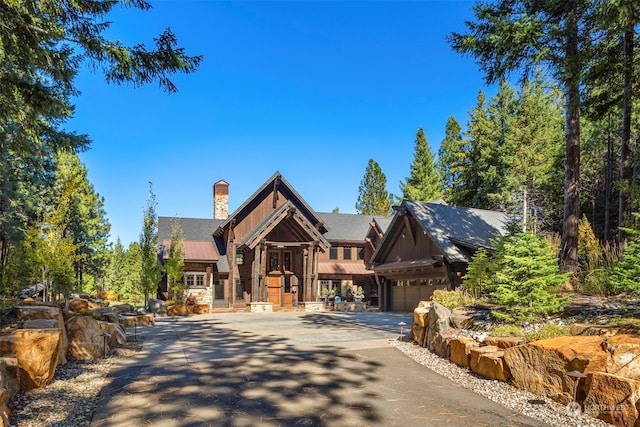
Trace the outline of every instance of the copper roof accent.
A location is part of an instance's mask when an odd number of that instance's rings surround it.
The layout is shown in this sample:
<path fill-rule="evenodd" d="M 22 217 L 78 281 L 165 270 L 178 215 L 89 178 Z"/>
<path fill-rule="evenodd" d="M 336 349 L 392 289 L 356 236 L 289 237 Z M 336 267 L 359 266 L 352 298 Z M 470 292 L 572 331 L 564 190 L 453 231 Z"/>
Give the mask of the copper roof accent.
<path fill-rule="evenodd" d="M 183 252 L 185 261 L 202 261 L 217 262 L 219 258 L 218 254 L 214 247 L 212 241 L 184 241 Z M 164 240 L 163 244 L 165 248 L 164 259 L 168 259 L 168 251 L 171 241 L 169 240 Z"/>
<path fill-rule="evenodd" d="M 372 275 L 374 271 L 367 270 L 363 262 L 318 262 L 318 274 L 340 274 L 363 275 Z"/>

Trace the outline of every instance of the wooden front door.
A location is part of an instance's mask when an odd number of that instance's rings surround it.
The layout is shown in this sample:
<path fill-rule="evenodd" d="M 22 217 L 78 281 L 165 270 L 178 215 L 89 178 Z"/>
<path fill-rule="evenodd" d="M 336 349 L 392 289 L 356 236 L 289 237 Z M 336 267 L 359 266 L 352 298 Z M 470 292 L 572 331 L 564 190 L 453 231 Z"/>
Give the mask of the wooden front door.
<path fill-rule="evenodd" d="M 268 302 L 270 302 L 276 306 L 281 306 L 281 282 L 279 274 L 278 276 L 268 276 Z"/>

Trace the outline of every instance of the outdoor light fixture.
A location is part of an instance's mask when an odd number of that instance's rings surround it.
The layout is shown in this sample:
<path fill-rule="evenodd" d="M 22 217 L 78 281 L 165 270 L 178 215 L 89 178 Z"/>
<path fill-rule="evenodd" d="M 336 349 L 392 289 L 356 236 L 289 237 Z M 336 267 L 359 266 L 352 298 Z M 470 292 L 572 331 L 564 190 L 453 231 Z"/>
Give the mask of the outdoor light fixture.
<path fill-rule="evenodd" d="M 107 337 L 108 339 L 111 335 L 108 333 L 105 332 L 100 335 L 103 337 L 104 345 L 104 356 L 106 359 L 107 355 Z"/>
<path fill-rule="evenodd" d="M 401 341 L 404 340 L 404 326 L 406 326 L 406 323 L 404 322 L 399 322 L 398 324 L 400 327 L 400 339 Z"/>
<path fill-rule="evenodd" d="M 581 412 L 581 408 L 579 404 L 578 404 L 576 400 L 577 394 L 577 389 L 578 383 L 580 378 L 586 378 L 586 375 L 583 373 L 575 370 L 566 373 L 566 375 L 574 379 L 574 388 L 573 399 L 566 407 L 566 411 L 568 416 L 575 417 L 579 416 Z"/>

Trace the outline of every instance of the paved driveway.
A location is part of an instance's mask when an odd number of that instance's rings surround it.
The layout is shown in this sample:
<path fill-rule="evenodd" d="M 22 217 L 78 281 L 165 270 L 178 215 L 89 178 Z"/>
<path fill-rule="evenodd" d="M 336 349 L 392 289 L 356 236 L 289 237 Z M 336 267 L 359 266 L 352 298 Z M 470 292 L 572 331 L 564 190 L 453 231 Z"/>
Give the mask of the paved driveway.
<path fill-rule="evenodd" d="M 145 341 L 142 352 L 112 370 L 113 382 L 103 391 L 92 427 L 155 426 L 162 427 L 189 426 L 539 426 L 540 422 L 521 416 L 455 384 L 415 362 L 388 344 L 388 339 L 396 339 L 400 333 L 400 321 L 410 325 L 412 315 L 392 313 L 239 313 L 192 316 L 184 318 L 159 318 L 155 326 L 137 329 L 137 335 Z"/>

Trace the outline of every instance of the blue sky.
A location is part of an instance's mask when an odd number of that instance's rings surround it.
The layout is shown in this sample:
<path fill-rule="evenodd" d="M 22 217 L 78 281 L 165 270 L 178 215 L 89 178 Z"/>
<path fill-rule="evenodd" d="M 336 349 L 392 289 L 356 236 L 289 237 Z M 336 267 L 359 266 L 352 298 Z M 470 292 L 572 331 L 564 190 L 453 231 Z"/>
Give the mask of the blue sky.
<path fill-rule="evenodd" d="M 91 149 L 80 155 L 96 192 L 105 198 L 106 215 L 112 226 L 111 241 L 120 238 L 125 245 L 138 240 L 142 226 L 143 208 L 148 197 L 148 181 L 152 182 L 158 205 L 157 215 L 205 218 L 212 216 L 212 184 L 222 178 L 230 184 L 230 211 L 234 210 L 276 171 L 280 171 L 315 211 L 329 212 L 338 207 L 341 213 L 355 213 L 358 188 L 370 158 L 378 162 L 387 179 L 387 191 L 399 195 L 399 183 L 409 175 L 416 131 L 423 126 L 433 152 L 437 153 L 448 117 L 454 115 L 464 128 L 480 88 L 489 93 L 473 60 L 453 52 L 444 38 L 453 31 L 464 31 L 464 21 L 472 19 L 471 1 L 267 1 L 152 0 L 153 9 L 146 12 L 118 8 L 109 17 L 113 24 L 107 35 L 128 44 L 147 43 L 169 26 L 188 53 L 205 55 L 198 72 L 173 78 L 180 91 L 169 96 L 155 84 L 138 88 L 106 84 L 100 72 L 83 71 L 76 80 L 81 94 L 75 99 L 76 113 L 66 127 L 91 136 Z"/>

